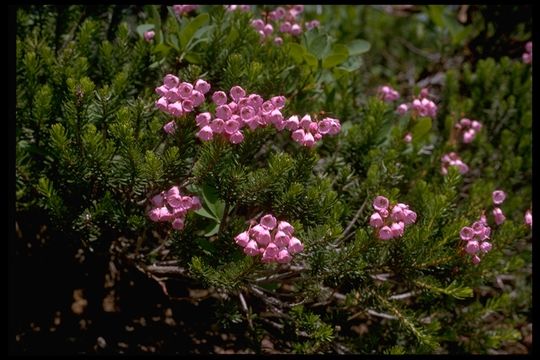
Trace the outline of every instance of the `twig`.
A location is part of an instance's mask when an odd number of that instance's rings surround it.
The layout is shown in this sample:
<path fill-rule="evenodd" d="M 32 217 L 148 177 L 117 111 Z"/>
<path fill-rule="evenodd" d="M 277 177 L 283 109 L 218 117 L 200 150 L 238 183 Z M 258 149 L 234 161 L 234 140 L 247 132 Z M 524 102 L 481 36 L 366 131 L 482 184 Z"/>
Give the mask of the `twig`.
<path fill-rule="evenodd" d="M 367 195 L 366 198 L 361 206 L 351 221 L 345 229 L 342 234 L 335 242 L 337 244 L 342 241 L 354 225 L 360 216 L 363 211 L 365 206 L 366 206 L 368 199 Z"/>
<path fill-rule="evenodd" d="M 383 281 L 387 281 L 388 279 L 392 274 L 388 273 L 384 273 L 380 274 L 370 275 L 372 278 L 378 280 Z"/>
<path fill-rule="evenodd" d="M 412 296 L 417 294 L 417 292 L 415 291 L 412 291 L 404 293 L 401 294 L 393 295 L 388 298 L 390 300 L 399 300 L 411 297 Z"/>
<path fill-rule="evenodd" d="M 175 266 L 164 266 L 150 265 L 145 268 L 146 272 L 148 272 L 155 275 L 166 276 L 185 276 L 186 274 L 186 269 L 181 267 Z"/>
<path fill-rule="evenodd" d="M 387 319 L 393 320 L 397 320 L 398 318 L 395 316 L 384 313 L 377 312 L 373 310 L 369 309 L 366 311 L 371 315 Z"/>
<path fill-rule="evenodd" d="M 248 308 L 244 297 L 242 293 L 240 291 L 239 296 L 239 298 L 243 309 L 246 314 L 246 319 L 247 317 L 248 324 L 251 330 L 254 330 L 253 324 L 251 318 L 250 313 Z"/>
<path fill-rule="evenodd" d="M 440 59 L 440 54 L 432 54 L 424 50 L 418 48 L 414 46 L 414 45 L 403 38 L 398 36 L 398 40 L 408 49 L 412 52 L 421 56 L 425 57 L 429 60 L 431 61 L 438 62 Z"/>

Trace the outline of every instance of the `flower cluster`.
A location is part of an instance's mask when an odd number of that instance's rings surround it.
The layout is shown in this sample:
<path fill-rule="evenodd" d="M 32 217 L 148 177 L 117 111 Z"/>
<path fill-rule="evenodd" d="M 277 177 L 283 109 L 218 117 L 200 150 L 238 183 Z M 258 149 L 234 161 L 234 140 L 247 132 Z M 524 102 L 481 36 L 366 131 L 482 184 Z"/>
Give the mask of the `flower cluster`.
<path fill-rule="evenodd" d="M 443 155 L 441 159 L 441 172 L 443 175 L 447 175 L 449 166 L 456 166 L 461 174 L 464 174 L 468 172 L 469 168 L 460 158 L 455 152 L 450 152 L 450 153 Z"/>
<path fill-rule="evenodd" d="M 173 11 L 178 15 L 186 14 L 197 9 L 200 6 L 198 5 L 173 5 Z"/>
<path fill-rule="evenodd" d="M 522 58 L 523 62 L 527 64 L 531 64 L 532 62 L 532 41 L 530 41 L 526 43 L 525 48 L 525 53 L 523 53 Z"/>
<path fill-rule="evenodd" d="M 378 95 L 386 102 L 391 102 L 397 100 L 400 96 L 398 92 L 394 89 L 389 86 L 386 85 L 381 87 L 378 90 Z"/>
<path fill-rule="evenodd" d="M 278 130 L 282 130 L 285 125 L 284 119 L 280 110 L 284 107 L 286 99 L 282 96 L 276 96 L 266 101 L 259 94 L 253 94 L 247 95 L 244 89 L 239 86 L 233 86 L 229 93 L 232 101 L 228 102 L 229 100 L 226 93 L 222 91 L 217 91 L 212 94 L 212 101 L 216 104 L 215 117 L 209 112 L 200 113 L 196 117 L 196 121 L 197 125 L 200 129 L 196 135 L 203 141 L 213 140 L 214 134 L 221 134 L 227 138 L 231 143 L 236 144 L 240 143 L 245 139 L 241 129 L 246 126 L 253 130 L 260 126 L 274 125 Z"/>
<path fill-rule="evenodd" d="M 463 143 L 471 143 L 474 139 L 476 135 L 481 129 L 483 125 L 479 121 L 475 120 L 471 120 L 467 118 L 462 118 L 459 123 L 455 124 L 455 128 L 459 130 Z"/>
<path fill-rule="evenodd" d="M 205 80 L 199 79 L 193 84 L 186 82 L 180 82 L 179 78 L 171 74 L 167 74 L 164 78 L 164 83 L 154 90 L 160 97 L 155 103 L 157 108 L 175 117 L 179 117 L 194 110 L 194 108 L 199 106 L 205 102 L 205 94 L 210 90 L 210 86 Z M 164 130 L 168 133 L 174 132 L 175 125 L 169 123 L 164 126 Z"/>
<path fill-rule="evenodd" d="M 403 103 L 398 106 L 396 110 L 400 115 L 404 115 L 410 110 L 415 116 L 435 118 L 437 113 L 437 105 L 432 101 L 428 99 L 429 94 L 427 89 L 423 88 L 420 93 L 418 98 L 414 99 L 411 103 Z"/>
<path fill-rule="evenodd" d="M 278 221 L 271 213 L 263 216 L 258 224 L 239 234 L 235 238 L 235 242 L 244 249 L 244 253 L 250 256 L 256 256 L 262 253 L 262 262 L 268 262 L 289 263 L 292 259 L 292 255 L 303 251 L 304 247 L 301 241 L 297 238 L 293 236 L 294 232 L 293 226 L 285 221 Z"/>
<path fill-rule="evenodd" d="M 306 114 L 301 119 L 296 115 L 294 115 L 282 123 L 284 127 L 292 132 L 291 138 L 298 143 L 307 147 L 312 147 L 326 135 L 336 135 L 341 129 L 341 125 L 338 119 L 327 117 L 319 121 L 313 121 L 310 115 Z"/>
<path fill-rule="evenodd" d="M 274 42 L 278 45 L 283 44 L 283 39 L 279 33 L 285 34 L 289 34 L 293 36 L 299 36 L 303 31 L 301 23 L 297 22 L 297 18 L 304 10 L 304 5 L 293 5 L 295 6 L 281 7 L 283 6 L 278 7 L 274 10 L 269 12 L 267 18 L 268 22 L 266 22 L 262 19 L 254 19 L 251 24 L 259 33 L 262 39 L 269 37 L 274 31 L 274 27 L 279 35 L 274 38 Z M 304 24 L 307 30 L 309 30 L 319 26 L 320 24 L 318 20 L 313 20 Z M 269 22 L 273 20 L 274 26 Z"/>
<path fill-rule="evenodd" d="M 373 206 L 376 211 L 370 216 L 370 225 L 377 230 L 377 237 L 382 240 L 386 240 L 403 236 L 405 226 L 416 222 L 417 214 L 413 211 L 409 209 L 409 205 L 401 203 L 391 206 L 388 199 L 383 196 L 378 196 L 374 199 Z"/>
<path fill-rule="evenodd" d="M 492 194 L 492 198 L 493 202 L 495 205 L 499 205 L 503 203 L 506 198 L 506 194 L 504 191 L 500 190 L 495 190 Z M 506 218 L 503 212 L 502 211 L 499 207 L 495 207 L 492 212 L 494 217 L 495 223 L 498 225 L 502 224 L 505 220 Z"/>
<path fill-rule="evenodd" d="M 249 12 L 251 9 L 251 5 L 224 5 L 225 9 L 228 11 L 232 11 L 239 10 L 245 12 Z"/>
<path fill-rule="evenodd" d="M 489 252 L 492 248 L 492 244 L 488 241 L 491 233 L 491 228 L 487 224 L 485 216 L 483 214 L 481 218 L 470 226 L 463 227 L 460 232 L 460 237 L 463 241 L 467 241 L 465 247 L 465 251 L 472 256 L 471 260 L 474 264 L 478 264 L 481 260 L 479 256 L 480 254 Z"/>
<path fill-rule="evenodd" d="M 201 204 L 200 199 L 196 196 L 189 196 L 181 194 L 178 186 L 173 186 L 168 191 L 164 191 L 156 195 L 151 198 L 152 209 L 147 213 L 150 219 L 155 222 L 171 222 L 174 229 L 179 230 L 183 229 L 187 212 L 187 211 L 191 210 L 195 211 L 201 208 Z"/>
<path fill-rule="evenodd" d="M 145 40 L 145 41 L 149 42 L 152 41 L 155 36 L 155 32 L 153 30 L 149 30 L 149 31 L 144 32 L 143 36 Z"/>
<path fill-rule="evenodd" d="M 532 213 L 530 209 L 528 210 L 527 210 L 524 216 L 524 223 L 531 228 L 532 228 Z"/>

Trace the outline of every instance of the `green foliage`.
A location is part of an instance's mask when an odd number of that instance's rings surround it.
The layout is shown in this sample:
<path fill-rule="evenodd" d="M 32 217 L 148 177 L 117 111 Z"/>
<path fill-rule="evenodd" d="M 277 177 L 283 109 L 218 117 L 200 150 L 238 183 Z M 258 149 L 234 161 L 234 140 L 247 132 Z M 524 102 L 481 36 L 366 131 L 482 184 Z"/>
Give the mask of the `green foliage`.
<path fill-rule="evenodd" d="M 86 249 L 110 249 L 112 242 L 121 237 L 128 244 L 121 254 L 139 266 L 172 261 L 186 269 L 185 276 L 220 294 L 215 313 L 221 326 L 230 327 L 246 322 L 254 349 L 261 352 L 260 340 L 266 335 L 285 353 L 487 353 L 504 349 L 520 340 L 519 324 L 530 322 L 532 264 L 531 230 L 523 224 L 523 213 L 532 206 L 532 67 L 519 60 L 520 53 L 468 59 L 492 40 L 493 18 L 483 18 L 484 6 L 471 6 L 468 22 L 459 20 L 460 6 L 376 6 L 306 5 L 302 21 L 318 19 L 322 25 L 297 37 L 285 35 L 281 47 L 261 38 L 250 22 L 265 15 L 270 6 L 253 6 L 253 12 L 227 11 L 221 6 L 202 6 L 191 15 L 179 16 L 168 6 L 125 7 L 118 25 L 109 20 L 115 6 L 103 6 L 103 16 L 88 14 L 84 6 L 71 6 L 63 10 L 50 5 L 21 7 L 17 12 L 16 194 L 18 214 L 44 208 L 55 228 Z M 176 74 L 184 81 L 207 80 L 215 91 L 238 85 L 267 99 L 280 94 L 287 98 L 283 116 L 310 114 L 319 120 L 328 115 L 341 120 L 341 134 L 326 137 L 312 150 L 291 141 L 289 131 L 277 132 L 272 126 L 246 132 L 242 144 L 232 144 L 220 137 L 206 143 L 197 139 L 193 112 L 178 119 L 157 111 L 155 90 L 166 73 Z M 288 264 L 264 264 L 256 257 L 247 257 L 233 239 L 267 212 L 291 223 L 306 248 Z M 202 209 L 188 213 L 183 231 L 149 221 L 150 198 L 174 185 L 201 199 Z M 404 202 L 419 215 L 415 224 L 408 225 L 402 238 L 381 241 L 369 223 L 374 197 L 384 195 L 393 203 Z M 395 111 L 398 102 L 388 103 L 375 96 L 377 86 L 392 83 L 405 103 L 427 85 L 439 111 L 436 117 L 399 116 Z M 476 267 L 471 263 L 458 232 L 478 219 L 484 211 L 491 227 L 493 248 Z M 453 126 L 463 117 L 480 120 L 484 127 L 470 145 L 460 142 Z M 501 207 L 508 219 L 500 227 L 493 223 L 491 194 L 494 189 L 503 189 L 509 196 Z M 446 176 L 440 173 L 442 155 L 455 150 L 471 170 L 463 175 L 451 166 Z M 515 42 L 530 38 L 528 21 L 516 26 Z M 161 129 L 170 120 L 175 122 L 178 130 L 171 136 Z M 143 33 L 151 29 L 157 34 L 151 42 L 144 41 Z M 215 106 L 208 101 L 201 111 L 213 111 Z M 407 131 L 413 135 L 412 143 L 402 141 Z M 500 286 L 502 279 L 511 279 L 512 285 Z M 245 295 L 246 304 L 235 301 Z"/>

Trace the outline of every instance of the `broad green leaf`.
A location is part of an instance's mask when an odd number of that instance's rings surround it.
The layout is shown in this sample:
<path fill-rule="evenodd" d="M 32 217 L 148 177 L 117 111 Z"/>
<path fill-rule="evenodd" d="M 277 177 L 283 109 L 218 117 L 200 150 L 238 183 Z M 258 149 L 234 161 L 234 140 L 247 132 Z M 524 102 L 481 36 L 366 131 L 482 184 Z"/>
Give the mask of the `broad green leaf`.
<path fill-rule="evenodd" d="M 215 189 L 205 184 L 202 188 L 203 192 L 202 193 L 204 201 L 204 205 L 208 208 L 209 212 L 214 215 L 214 218 L 218 219 L 222 219 L 223 216 L 224 204 L 222 201 L 220 201 L 216 192 Z"/>
<path fill-rule="evenodd" d="M 294 60 L 298 63 L 302 63 L 304 58 L 304 53 L 305 55 L 306 51 L 304 47 L 298 44 L 294 43 L 289 43 L 289 48 L 290 54 Z"/>
<path fill-rule="evenodd" d="M 183 50 L 185 49 L 189 42 L 192 38 L 197 30 L 203 26 L 208 22 L 210 17 L 208 13 L 202 13 L 194 19 L 181 31 L 180 36 L 180 44 Z"/>
<path fill-rule="evenodd" d="M 348 57 L 348 55 L 341 53 L 336 54 L 332 53 L 325 58 L 324 59 L 322 64 L 324 68 L 329 69 L 344 62 Z"/>
<path fill-rule="evenodd" d="M 351 57 L 345 62 L 338 67 L 338 68 L 347 72 L 352 72 L 357 70 L 362 66 L 363 62 L 361 58 L 359 57 Z"/>
<path fill-rule="evenodd" d="M 428 134 L 431 129 L 432 125 L 432 121 L 431 118 L 427 117 L 421 117 L 417 122 L 412 129 L 413 141 L 413 143 L 418 143 L 423 140 Z"/>
<path fill-rule="evenodd" d="M 362 54 L 368 51 L 369 51 L 370 47 L 371 47 L 370 43 L 365 40 L 359 39 L 352 41 L 348 46 L 348 48 L 350 56 L 353 56 Z"/>
<path fill-rule="evenodd" d="M 189 52 L 184 55 L 184 59 L 188 61 L 193 64 L 200 64 L 202 59 L 201 54 L 193 52 Z"/>
<path fill-rule="evenodd" d="M 219 222 L 219 218 L 218 220 L 213 214 L 209 213 L 209 211 L 203 207 L 195 211 L 195 213 L 204 217 L 209 218 L 215 220 Z"/>
<path fill-rule="evenodd" d="M 316 57 L 313 54 L 309 53 L 305 53 L 304 56 L 304 58 L 307 64 L 312 67 L 315 68 L 317 67 L 318 61 Z"/>
<path fill-rule="evenodd" d="M 218 233 L 219 229 L 220 223 L 213 223 L 204 228 L 205 236 L 209 237 L 214 235 Z"/>
<path fill-rule="evenodd" d="M 138 34 L 142 37 L 143 37 L 145 32 L 151 30 L 155 29 L 155 25 L 153 24 L 142 24 L 138 26 L 137 26 L 136 30 Z"/>
<path fill-rule="evenodd" d="M 311 53 L 315 55 L 318 59 L 322 59 L 328 52 L 329 49 L 328 36 L 324 34 L 322 34 L 317 36 L 309 43 L 308 48 Z"/>

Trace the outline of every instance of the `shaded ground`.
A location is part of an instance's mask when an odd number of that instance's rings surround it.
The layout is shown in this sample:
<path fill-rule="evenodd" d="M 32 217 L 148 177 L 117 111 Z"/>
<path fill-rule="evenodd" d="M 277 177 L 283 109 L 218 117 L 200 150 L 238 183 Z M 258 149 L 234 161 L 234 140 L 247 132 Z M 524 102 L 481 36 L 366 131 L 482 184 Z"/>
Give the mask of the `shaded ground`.
<path fill-rule="evenodd" d="M 64 242 L 52 240 L 43 227 L 38 228 L 35 221 L 19 218 L 17 224 L 31 224 L 18 228 L 15 245 L 14 273 L 9 275 L 15 280 L 12 314 L 14 322 L 10 327 L 10 354 L 25 354 L 130 353 L 155 352 L 177 354 L 201 354 L 231 352 L 252 352 L 245 343 L 244 322 L 224 332 L 214 318 L 216 299 L 209 296 L 208 291 L 192 288 L 188 284 L 177 281 L 169 285 L 171 291 L 177 296 L 193 299 L 172 301 L 164 295 L 159 284 L 132 266 L 126 266 L 119 272 L 107 254 L 94 254 L 86 255 Z"/>

